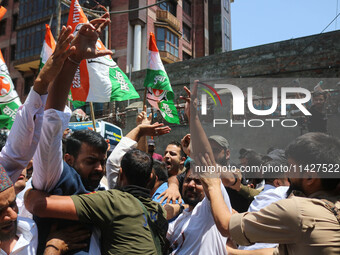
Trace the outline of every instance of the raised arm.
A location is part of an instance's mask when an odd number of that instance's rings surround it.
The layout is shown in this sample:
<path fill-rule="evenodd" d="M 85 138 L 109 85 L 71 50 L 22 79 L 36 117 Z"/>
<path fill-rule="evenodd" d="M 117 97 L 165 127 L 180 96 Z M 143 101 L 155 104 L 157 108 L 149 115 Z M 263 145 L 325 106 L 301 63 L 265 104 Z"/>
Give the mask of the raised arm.
<path fill-rule="evenodd" d="M 33 177 L 33 184 L 36 189 L 50 191 L 54 188 L 60 178 L 63 169 L 62 148 L 62 138 L 63 132 L 67 127 L 71 113 L 68 108 L 64 111 L 65 105 L 74 76 L 78 68 L 77 62 L 87 58 L 93 58 L 112 53 L 111 51 L 97 51 L 95 47 L 98 37 L 103 27 L 108 24 L 107 13 L 102 18 L 94 20 L 87 24 L 84 24 L 76 36 L 71 33 L 71 27 L 63 28 L 58 39 L 56 50 L 49 59 L 46 65 L 54 66 L 56 62 L 60 67 L 58 73 L 48 79 L 52 80 L 52 85 L 49 90 L 49 96 L 47 100 L 44 120 L 42 130 L 42 137 L 39 143 L 36 154 L 34 156 L 34 165 L 35 169 Z"/>
<path fill-rule="evenodd" d="M 0 154 L 0 162 L 6 169 L 13 181 L 16 181 L 21 172 L 32 158 L 40 138 L 42 122 L 43 122 L 44 109 L 47 97 L 47 93 L 49 84 L 57 75 L 60 71 L 65 60 L 72 51 L 72 49 L 67 49 L 69 43 L 72 41 L 73 37 L 70 33 L 70 29 L 64 27 L 62 31 L 63 36 L 63 45 L 58 48 L 55 53 L 47 62 L 38 75 L 34 83 L 33 88 L 30 92 L 23 106 L 20 107 L 16 115 L 16 118 L 5 146 Z"/>
<path fill-rule="evenodd" d="M 186 108 L 188 108 L 188 103 L 190 106 L 190 129 L 191 135 L 192 149 L 191 154 L 195 161 L 198 166 L 209 166 L 216 167 L 216 163 L 214 157 L 210 144 L 203 128 L 200 121 L 199 117 L 197 113 L 197 82 L 195 82 L 192 93 L 185 87 L 185 89 L 189 97 L 185 98 L 186 102 Z M 218 174 L 214 179 L 212 175 L 204 175 L 203 176 L 201 172 L 201 178 L 205 193 L 211 203 L 211 207 L 213 216 L 217 227 L 220 232 L 223 236 L 229 236 L 229 222 L 231 215 L 230 211 L 224 200 L 221 188 L 221 180 Z"/>
<path fill-rule="evenodd" d="M 122 158 L 125 154 L 128 151 L 135 147 L 140 138 L 144 136 L 150 136 L 161 135 L 169 133 L 171 129 L 167 126 L 164 126 L 164 124 L 155 123 L 153 124 L 141 124 L 136 127 L 129 132 L 118 144 L 112 152 L 107 161 L 106 168 L 106 172 L 108 183 L 110 189 L 114 188 L 116 185 L 120 167 L 120 163 Z"/>
<path fill-rule="evenodd" d="M 208 154 L 213 164 L 215 165 L 215 161 L 213 153 L 207 136 L 201 124 L 197 111 L 197 81 L 195 82 L 192 93 L 187 87 L 183 87 L 187 94 L 187 97 L 180 97 L 186 101 L 185 110 L 187 114 L 190 121 L 189 123 L 190 127 L 190 134 L 191 138 L 190 141 L 192 145 L 191 150 L 191 154 L 192 158 L 198 157 L 200 153 L 201 154 Z M 187 113 L 190 111 L 190 114 Z"/>

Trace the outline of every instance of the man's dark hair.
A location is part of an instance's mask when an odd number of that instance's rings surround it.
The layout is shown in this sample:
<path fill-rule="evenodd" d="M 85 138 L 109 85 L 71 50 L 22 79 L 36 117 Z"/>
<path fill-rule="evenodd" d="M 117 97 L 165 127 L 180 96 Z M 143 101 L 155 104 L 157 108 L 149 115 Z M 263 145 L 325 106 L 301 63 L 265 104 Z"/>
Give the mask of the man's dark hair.
<path fill-rule="evenodd" d="M 0 136 L 0 152 L 5 145 L 7 140 L 7 134 L 3 133 L 1 133 Z"/>
<path fill-rule="evenodd" d="M 275 171 L 274 173 L 269 171 L 263 171 L 263 178 L 265 179 L 265 183 L 268 184 L 273 184 L 274 180 L 277 179 L 283 179 L 287 177 L 285 172 L 280 170 L 281 171 Z M 282 160 L 274 159 L 275 160 L 270 160 L 263 164 L 262 168 L 267 167 L 267 169 L 271 167 L 274 168 L 280 169 L 282 166 L 282 168 L 286 167 L 287 168 L 289 166 L 287 161 L 286 160 Z"/>
<path fill-rule="evenodd" d="M 75 131 L 72 135 L 67 138 L 65 144 L 65 153 L 67 153 L 77 158 L 78 155 L 81 147 L 81 144 L 84 143 L 88 144 L 88 145 L 97 149 L 102 153 L 106 153 L 108 145 L 104 138 L 99 134 L 91 130 L 78 130 L 80 131 Z"/>
<path fill-rule="evenodd" d="M 262 163 L 262 155 L 251 149 L 247 149 L 242 148 L 239 152 L 240 154 L 239 158 L 246 158 L 249 166 L 260 166 Z"/>
<path fill-rule="evenodd" d="M 134 185 L 142 187 L 146 187 L 150 179 L 150 175 L 152 171 L 153 160 L 150 155 L 137 149 L 132 149 L 125 154 L 122 159 L 121 163 L 122 171 L 127 179 L 130 185 Z"/>
<path fill-rule="evenodd" d="M 180 148 L 180 156 L 182 157 L 186 157 L 186 155 L 184 151 L 183 150 L 181 143 L 180 143 L 177 141 L 171 141 L 171 142 L 167 144 L 169 145 L 174 145 Z"/>
<path fill-rule="evenodd" d="M 153 163 L 153 167 L 155 175 L 158 177 L 158 181 L 160 181 L 167 182 L 168 178 L 168 172 L 166 168 L 166 164 L 163 162 L 156 160 L 154 160 Z"/>
<path fill-rule="evenodd" d="M 315 132 L 311 133 L 307 133 L 299 137 L 288 146 L 286 150 L 286 156 L 294 161 L 296 164 L 305 166 L 311 164 L 315 164 L 340 165 L 340 140 L 336 138 L 323 133 Z M 323 190 L 334 190 L 339 183 L 340 179 L 338 178 L 321 178 L 321 182 Z"/>

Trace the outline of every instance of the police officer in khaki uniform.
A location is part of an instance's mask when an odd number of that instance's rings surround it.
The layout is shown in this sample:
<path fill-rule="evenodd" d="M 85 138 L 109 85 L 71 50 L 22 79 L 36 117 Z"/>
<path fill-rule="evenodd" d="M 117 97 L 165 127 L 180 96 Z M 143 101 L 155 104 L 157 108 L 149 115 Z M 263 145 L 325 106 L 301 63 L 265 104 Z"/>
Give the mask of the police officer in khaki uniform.
<path fill-rule="evenodd" d="M 230 237 L 240 245 L 248 245 L 261 242 L 270 243 L 280 243 L 276 249 L 259 251 L 274 254 L 311 255 L 340 254 L 340 196 L 339 191 L 340 175 L 339 171 L 340 161 L 340 140 L 321 133 L 307 133 L 297 139 L 287 147 L 286 154 L 290 164 L 298 169 L 298 178 L 291 178 L 291 191 L 295 190 L 288 199 L 280 200 L 257 212 L 252 213 L 230 214 L 223 200 L 220 190 L 220 178 L 202 178 L 206 194 L 210 198 L 213 215 L 218 228 L 222 235 Z M 322 165 L 327 173 L 316 169 L 317 163 Z M 211 161 L 206 157 L 203 161 L 208 165 Z M 333 178 L 323 178 L 325 174 Z M 233 250 L 232 254 L 238 254 L 237 250 Z M 300 168 L 304 170 L 300 172 Z"/>

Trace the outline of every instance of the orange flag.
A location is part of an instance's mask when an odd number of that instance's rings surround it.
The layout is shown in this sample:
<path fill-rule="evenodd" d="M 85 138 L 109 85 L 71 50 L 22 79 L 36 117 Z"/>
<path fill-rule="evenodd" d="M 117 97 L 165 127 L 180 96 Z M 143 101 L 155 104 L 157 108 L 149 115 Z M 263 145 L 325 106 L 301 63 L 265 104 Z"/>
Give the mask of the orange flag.
<path fill-rule="evenodd" d="M 0 7 L 0 20 L 2 20 L 2 19 L 6 13 L 7 11 L 7 9 L 5 7 L 1 6 Z"/>

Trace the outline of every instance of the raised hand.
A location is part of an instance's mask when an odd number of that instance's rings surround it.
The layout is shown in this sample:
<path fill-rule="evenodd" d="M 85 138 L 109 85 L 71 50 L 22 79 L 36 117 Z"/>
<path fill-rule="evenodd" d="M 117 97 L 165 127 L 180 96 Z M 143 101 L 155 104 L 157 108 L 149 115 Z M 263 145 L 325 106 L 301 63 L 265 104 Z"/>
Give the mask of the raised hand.
<path fill-rule="evenodd" d="M 198 80 L 195 80 L 194 83 L 193 89 L 191 92 L 185 85 L 184 87 L 185 93 L 186 91 L 187 96 L 180 96 L 180 99 L 185 100 L 185 113 L 187 116 L 190 124 L 190 118 L 192 113 L 192 116 L 196 116 L 197 114 L 197 108 L 198 104 L 197 99 L 197 86 Z"/>
<path fill-rule="evenodd" d="M 151 124 L 152 118 L 152 114 L 149 114 L 149 116 L 147 116 L 146 109 L 146 105 L 144 105 L 143 111 L 139 113 L 136 119 L 136 124 L 137 126 L 141 124 Z"/>
<path fill-rule="evenodd" d="M 61 70 L 67 57 L 74 52 L 76 48 L 74 46 L 70 47 L 68 46 L 74 38 L 74 35 L 71 33 L 72 29 L 69 25 L 68 27 L 63 26 L 61 30 L 60 34 L 58 38 L 55 50 L 39 73 L 39 74 L 35 81 L 34 85 L 34 89 L 38 94 L 42 95 L 47 93 L 47 89 L 50 82 L 54 80 Z"/>
<path fill-rule="evenodd" d="M 176 204 L 176 201 L 177 199 L 180 205 L 182 202 L 181 194 L 180 193 L 178 189 L 178 186 L 174 185 L 169 185 L 169 188 L 162 193 L 156 198 L 159 199 L 161 198 L 160 203 L 162 204 L 166 199 L 166 203 L 169 204 L 171 200 L 173 204 Z"/>
<path fill-rule="evenodd" d="M 157 122 L 151 125 L 149 124 L 141 124 L 138 126 L 140 130 L 139 132 L 141 136 L 154 136 L 163 135 L 168 133 L 171 131 L 170 127 L 166 126 L 165 127 L 163 123 L 159 123 Z"/>
<path fill-rule="evenodd" d="M 190 109 L 191 97 L 191 93 L 189 89 L 185 86 L 184 85 L 184 89 L 187 94 L 187 96 L 180 96 L 180 99 L 185 100 L 185 114 L 187 115 L 189 122 L 190 120 Z"/>
<path fill-rule="evenodd" d="M 113 55 L 112 51 L 105 49 L 98 49 L 96 44 L 99 37 L 104 28 L 110 23 L 109 13 L 105 13 L 101 18 L 95 19 L 87 23 L 82 25 L 82 26 L 71 43 L 71 46 L 75 46 L 75 51 L 70 58 L 75 62 L 79 63 L 84 59 L 88 59 L 95 58 L 107 55 Z"/>
<path fill-rule="evenodd" d="M 191 152 L 190 143 L 191 136 L 192 135 L 188 134 L 186 135 L 181 139 L 181 143 L 183 150 L 186 155 L 190 156 Z"/>

